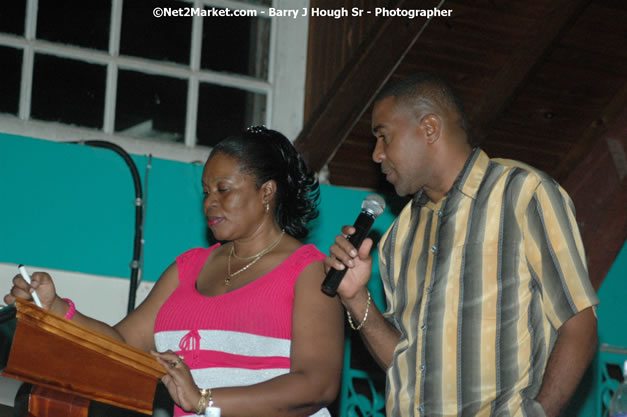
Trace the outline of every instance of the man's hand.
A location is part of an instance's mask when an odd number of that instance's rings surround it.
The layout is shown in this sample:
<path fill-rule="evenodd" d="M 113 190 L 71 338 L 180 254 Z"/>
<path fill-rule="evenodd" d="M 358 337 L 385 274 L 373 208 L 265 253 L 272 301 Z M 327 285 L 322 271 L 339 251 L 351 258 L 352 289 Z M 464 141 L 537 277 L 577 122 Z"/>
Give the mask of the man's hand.
<path fill-rule="evenodd" d="M 554 348 L 549 358 L 543 380 L 541 389 L 536 399 L 542 406 L 545 411 L 547 417 L 556 417 L 565 406 L 577 387 L 596 350 L 597 342 L 597 320 L 592 306 L 580 312 L 565 322 L 558 331 L 558 337 Z"/>
<path fill-rule="evenodd" d="M 372 258 L 370 255 L 373 243 L 372 239 L 366 237 L 358 251 L 346 238 L 355 232 L 355 228 L 351 226 L 344 226 L 342 229 L 343 234 L 336 236 L 335 242 L 330 249 L 330 255 L 325 258 L 324 263 L 326 273 L 332 268 L 339 270 L 348 269 L 338 289 L 338 293 L 343 301 L 353 299 L 359 292 L 363 290 L 370 279 L 372 266 Z"/>

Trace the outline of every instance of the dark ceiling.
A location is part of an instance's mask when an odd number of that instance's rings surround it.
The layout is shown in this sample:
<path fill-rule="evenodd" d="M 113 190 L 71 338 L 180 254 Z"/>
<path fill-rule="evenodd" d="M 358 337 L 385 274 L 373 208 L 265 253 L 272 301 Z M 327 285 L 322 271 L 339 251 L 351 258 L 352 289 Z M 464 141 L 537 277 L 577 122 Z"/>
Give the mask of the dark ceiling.
<path fill-rule="evenodd" d="M 339 23 L 310 19 L 309 58 L 323 63 L 309 62 L 308 96 L 314 96 L 327 84 L 326 95 L 310 100 L 308 123 L 295 144 L 315 171 L 328 163 L 330 183 L 337 185 L 384 190 L 386 185 L 377 165 L 369 159 L 375 142 L 370 132 L 371 99 L 386 80 L 420 71 L 435 71 L 447 78 L 458 90 L 469 114 L 473 133 L 490 156 L 518 159 L 545 170 L 561 181 L 570 174 L 626 107 L 627 91 L 627 0 L 583 0 L 458 0 L 442 2 L 441 9 L 453 9 L 451 18 L 438 17 L 430 20 L 394 18 Z M 369 7 L 375 4 L 399 5 L 403 8 L 428 8 L 439 3 L 431 1 L 345 1 L 333 5 Z M 337 74 L 320 74 L 324 65 L 341 67 Z M 312 6 L 329 7 L 329 1 L 311 0 Z M 335 46 L 342 43 L 345 51 L 333 54 Z"/>
<path fill-rule="evenodd" d="M 421 71 L 439 72 L 457 88 L 469 114 L 474 138 L 490 156 L 521 160 L 547 172 L 557 179 L 569 193 L 577 209 L 577 220 L 581 231 L 593 285 L 598 289 L 627 236 L 627 0 L 310 0 L 310 7 L 361 9 L 373 11 L 375 7 L 411 9 L 431 9 L 435 7 L 452 10 L 452 16 L 430 19 L 384 18 L 365 13 L 361 18 L 325 19 L 310 18 L 305 115 L 307 123 L 294 143 L 312 170 L 319 171 L 327 165 L 330 184 L 375 190 L 384 194 L 389 203 L 401 203 L 370 157 L 375 143 L 370 130 L 371 103 L 378 90 L 390 79 Z"/>

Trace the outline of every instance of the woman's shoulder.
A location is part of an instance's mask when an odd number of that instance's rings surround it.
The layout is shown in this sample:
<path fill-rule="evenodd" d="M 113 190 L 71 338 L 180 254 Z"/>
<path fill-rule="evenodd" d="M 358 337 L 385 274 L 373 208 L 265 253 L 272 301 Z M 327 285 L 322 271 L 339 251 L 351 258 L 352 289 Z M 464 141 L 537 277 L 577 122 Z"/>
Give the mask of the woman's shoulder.
<path fill-rule="evenodd" d="M 300 244 L 284 262 L 298 269 L 302 269 L 311 263 L 324 260 L 326 255 L 319 251 L 317 247 L 313 244 Z"/>
<path fill-rule="evenodd" d="M 327 256 L 319 250 L 315 245 L 311 243 L 303 244 L 294 252 L 305 258 L 310 258 L 314 260 L 322 260 Z"/>
<path fill-rule="evenodd" d="M 220 243 L 217 243 L 207 248 L 199 247 L 190 249 L 184 252 L 176 257 L 176 262 L 178 266 L 182 265 L 199 262 L 205 263 L 204 262 L 214 249 L 220 247 Z"/>

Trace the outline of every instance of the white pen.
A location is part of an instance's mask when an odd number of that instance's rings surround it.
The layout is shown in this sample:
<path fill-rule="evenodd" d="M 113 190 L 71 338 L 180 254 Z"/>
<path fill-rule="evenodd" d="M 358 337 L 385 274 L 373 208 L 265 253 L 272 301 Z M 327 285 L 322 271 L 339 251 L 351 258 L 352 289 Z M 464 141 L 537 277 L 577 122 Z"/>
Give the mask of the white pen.
<path fill-rule="evenodd" d="M 19 264 L 18 269 L 20 273 L 24 279 L 29 285 L 31 284 L 31 280 L 30 276 L 26 270 L 24 266 L 25 265 Z M 38 307 L 42 307 L 42 304 L 35 290 L 31 294 L 33 299 L 35 303 Z"/>

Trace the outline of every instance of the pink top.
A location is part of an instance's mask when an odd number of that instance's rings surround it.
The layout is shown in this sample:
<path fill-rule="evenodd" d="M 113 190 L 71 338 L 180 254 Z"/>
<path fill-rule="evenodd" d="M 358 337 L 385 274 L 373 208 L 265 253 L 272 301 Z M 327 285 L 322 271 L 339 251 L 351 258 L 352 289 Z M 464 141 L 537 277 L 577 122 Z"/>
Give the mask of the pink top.
<path fill-rule="evenodd" d="M 324 255 L 311 244 L 301 246 L 276 268 L 243 287 L 222 295 L 211 297 L 202 296 L 196 289 L 196 278 L 216 244 L 212 247 L 191 249 L 176 258 L 180 284 L 161 307 L 155 322 L 155 343 L 158 351 L 171 350 L 184 356 L 196 383 L 200 388 L 252 385 L 289 372 L 294 285 L 302 270 L 312 262 L 324 260 Z M 175 407 L 175 416 L 186 415 L 182 409 Z M 316 416 L 330 415 L 326 410 L 321 410 Z"/>

